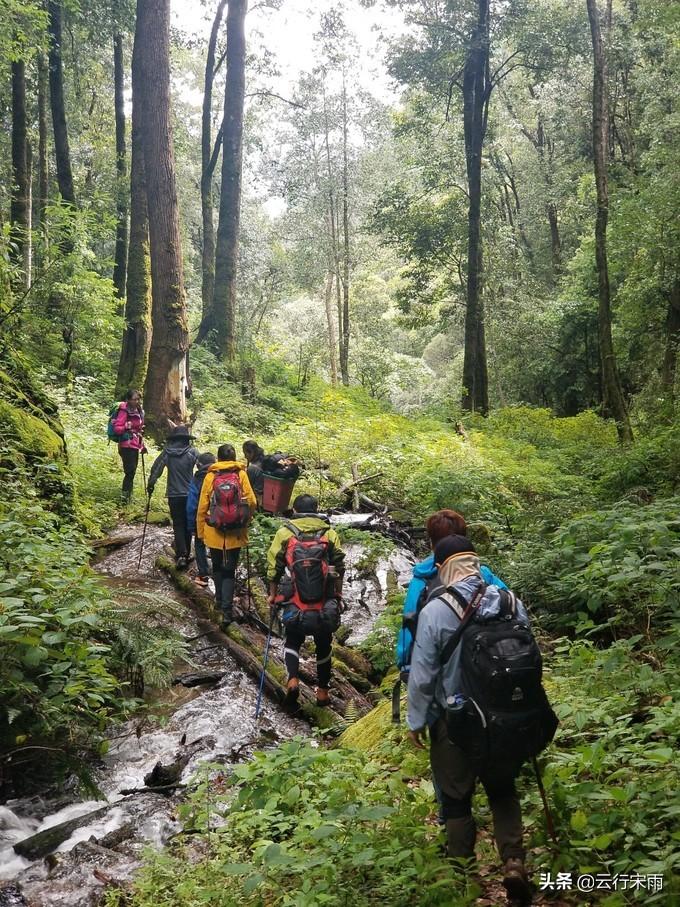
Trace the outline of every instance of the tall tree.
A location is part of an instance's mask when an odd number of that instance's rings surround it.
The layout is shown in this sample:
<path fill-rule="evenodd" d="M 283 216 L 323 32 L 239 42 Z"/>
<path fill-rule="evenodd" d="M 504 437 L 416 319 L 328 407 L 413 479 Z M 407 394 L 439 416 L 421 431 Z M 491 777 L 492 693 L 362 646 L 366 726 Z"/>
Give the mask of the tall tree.
<path fill-rule="evenodd" d="M 593 107 L 592 128 L 593 156 L 597 201 L 597 209 L 595 229 L 595 248 L 598 277 L 598 330 L 602 375 L 603 406 L 606 412 L 611 414 L 616 422 L 619 439 L 626 444 L 632 441 L 632 429 L 622 390 L 613 346 L 610 289 L 607 250 L 607 230 L 609 213 L 608 166 L 609 142 L 609 120 L 607 64 L 597 0 L 586 0 L 593 50 Z M 609 8 L 608 20 L 612 14 Z"/>
<path fill-rule="evenodd" d="M 25 64 L 23 60 L 16 60 L 11 64 L 12 78 L 12 174 L 10 219 L 11 223 L 11 235 L 13 243 L 13 258 L 22 270 L 22 283 L 27 287 L 30 283 L 30 190 L 29 163 L 26 118 L 26 93 Z"/>
<path fill-rule="evenodd" d="M 488 413 L 488 379 L 482 291 L 483 258 L 481 232 L 482 154 L 487 127 L 489 98 L 492 86 L 489 70 L 490 39 L 489 0 L 476 0 L 476 20 L 472 27 L 467 47 L 462 81 L 464 135 L 469 198 L 468 228 L 467 291 L 465 322 L 465 344 L 463 370 L 463 408 L 483 414 Z"/>
<path fill-rule="evenodd" d="M 343 59 L 342 70 L 342 140 L 343 158 L 342 181 L 342 218 L 343 240 L 343 272 L 342 279 L 343 291 L 342 314 L 342 334 L 340 340 L 340 365 L 342 381 L 345 386 L 349 385 L 350 310 L 350 273 L 351 263 L 349 209 L 349 165 L 348 142 L 348 118 L 345 62 Z"/>
<path fill-rule="evenodd" d="M 139 30 L 135 31 L 132 60 L 132 101 L 130 191 L 130 232 L 127 268 L 127 287 L 125 297 L 125 323 L 116 386 L 116 396 L 120 399 L 128 388 L 141 389 L 145 384 L 151 338 L 151 318 L 152 302 L 148 212 L 143 140 L 142 83 L 143 78 Z"/>
<path fill-rule="evenodd" d="M 196 342 L 202 342 L 215 327 L 213 304 L 215 281 L 215 256 L 216 252 L 213 204 L 213 177 L 222 141 L 222 126 L 219 131 L 214 146 L 212 140 L 212 104 L 214 77 L 216 72 L 215 58 L 217 41 L 224 10 L 227 0 L 219 0 L 209 39 L 205 70 L 201 141 L 201 196 L 202 218 L 202 283 L 201 287 L 202 305 L 202 317 Z"/>
<path fill-rule="evenodd" d="M 53 126 L 58 187 L 63 201 L 75 206 L 76 200 L 71 163 L 64 95 L 64 83 L 62 57 L 62 5 L 60 0 L 48 0 L 48 29 L 50 41 L 49 50 L 49 76 L 50 98 Z"/>
<path fill-rule="evenodd" d="M 114 93 L 117 183 L 116 192 L 116 234 L 113 281 L 117 297 L 122 300 L 125 295 L 126 274 L 128 250 L 128 194 L 126 182 L 127 173 L 126 154 L 126 124 L 124 94 L 124 71 L 123 36 L 119 32 L 114 35 Z"/>
<path fill-rule="evenodd" d="M 47 115 L 48 93 L 48 71 L 44 55 L 41 52 L 38 56 L 38 190 L 36 216 L 37 223 L 42 233 L 43 246 L 47 240 L 47 232 L 46 211 L 48 199 L 48 182 L 49 178 L 48 161 L 48 120 Z"/>
<path fill-rule="evenodd" d="M 214 300 L 213 304 L 218 348 L 228 363 L 233 363 L 236 356 L 236 301 L 242 170 L 243 122 L 245 91 L 245 64 L 246 56 L 245 19 L 247 11 L 247 0 L 229 0 L 227 19 L 227 74 L 225 92 L 223 132 L 223 149 L 220 204 L 217 237 Z"/>
<path fill-rule="evenodd" d="M 186 415 L 188 330 L 173 146 L 170 104 L 170 0 L 137 0 L 136 40 L 140 42 L 142 127 L 148 210 L 152 284 L 152 337 L 145 391 L 148 419 L 151 430 L 162 436 L 170 423 L 182 422 Z"/>

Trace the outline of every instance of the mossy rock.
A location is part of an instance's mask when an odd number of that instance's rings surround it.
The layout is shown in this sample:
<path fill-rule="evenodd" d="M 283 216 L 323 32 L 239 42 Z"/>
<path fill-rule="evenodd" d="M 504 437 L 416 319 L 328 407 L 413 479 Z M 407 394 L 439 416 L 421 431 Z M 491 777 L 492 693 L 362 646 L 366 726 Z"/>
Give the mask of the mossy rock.
<path fill-rule="evenodd" d="M 340 737 L 338 742 L 340 746 L 352 747 L 365 751 L 370 751 L 383 742 L 391 726 L 391 700 L 385 700 L 345 730 Z"/>
<path fill-rule="evenodd" d="M 53 461 L 61 459 L 65 456 L 65 446 L 63 438 L 45 421 L 32 414 L 19 408 L 5 399 L 0 399 L 0 419 L 1 431 L 5 438 L 25 456 L 30 459 Z"/>

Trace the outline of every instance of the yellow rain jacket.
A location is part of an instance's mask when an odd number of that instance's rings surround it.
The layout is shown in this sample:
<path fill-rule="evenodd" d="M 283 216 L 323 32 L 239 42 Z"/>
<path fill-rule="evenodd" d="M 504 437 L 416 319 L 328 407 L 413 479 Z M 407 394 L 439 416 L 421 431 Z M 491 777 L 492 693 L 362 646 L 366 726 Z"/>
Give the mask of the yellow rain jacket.
<path fill-rule="evenodd" d="M 246 546 L 248 542 L 248 529 L 221 532 L 206 523 L 214 479 L 217 472 L 224 470 L 238 470 L 244 498 L 250 506 L 251 514 L 255 512 L 257 505 L 256 499 L 243 464 L 235 461 L 219 461 L 210 466 L 207 472 L 203 483 L 199 500 L 196 520 L 197 530 L 197 536 L 202 539 L 205 545 L 210 548 L 227 550 Z"/>

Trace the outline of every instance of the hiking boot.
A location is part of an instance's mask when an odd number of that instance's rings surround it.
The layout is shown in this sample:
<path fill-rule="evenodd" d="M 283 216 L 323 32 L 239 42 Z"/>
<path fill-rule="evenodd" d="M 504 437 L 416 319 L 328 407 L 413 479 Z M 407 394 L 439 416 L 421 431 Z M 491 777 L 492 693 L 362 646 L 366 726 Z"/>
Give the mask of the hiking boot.
<path fill-rule="evenodd" d="M 186 557 L 178 557 L 176 560 L 176 568 L 179 570 L 184 570 L 188 567 L 188 562 Z"/>
<path fill-rule="evenodd" d="M 533 893 L 525 866 L 523 862 L 520 858 L 510 858 L 505 862 L 504 870 L 503 885 L 507 892 L 509 900 L 521 905 L 527 905 L 531 903 Z"/>
<path fill-rule="evenodd" d="M 299 679 L 295 677 L 289 679 L 287 683 L 286 694 L 284 704 L 287 707 L 292 707 L 297 704 L 299 697 Z"/>
<path fill-rule="evenodd" d="M 209 584 L 209 578 L 204 576 L 197 575 L 193 580 L 196 585 L 203 588 L 207 588 Z"/>
<path fill-rule="evenodd" d="M 316 702 L 317 706 L 322 707 L 326 707 L 330 705 L 330 698 L 328 688 L 318 687 L 316 691 Z"/>
<path fill-rule="evenodd" d="M 222 630 L 226 630 L 234 620 L 233 612 L 230 610 L 222 612 L 221 623 L 220 625 Z"/>

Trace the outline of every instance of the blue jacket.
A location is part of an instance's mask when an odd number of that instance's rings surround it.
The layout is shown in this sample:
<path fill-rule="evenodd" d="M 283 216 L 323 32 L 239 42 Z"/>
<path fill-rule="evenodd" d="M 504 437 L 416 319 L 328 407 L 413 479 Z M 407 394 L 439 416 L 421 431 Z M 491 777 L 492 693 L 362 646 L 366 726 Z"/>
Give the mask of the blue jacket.
<path fill-rule="evenodd" d="M 200 495 L 204 480 L 209 468 L 213 464 L 207 464 L 206 466 L 196 471 L 189 486 L 186 506 L 187 524 L 191 531 L 196 535 L 196 517 Z"/>
<path fill-rule="evenodd" d="M 405 619 L 411 617 L 415 620 L 418 602 L 422 593 L 432 578 L 436 576 L 438 571 L 434 562 L 434 555 L 430 554 L 427 558 L 414 566 L 413 571 L 413 577 L 409 584 L 403 608 L 403 615 Z M 406 627 L 401 627 L 397 638 L 396 653 L 396 663 L 400 670 L 408 670 L 413 644 L 413 636 L 411 630 Z M 506 584 L 500 579 L 487 567 L 482 565 L 481 570 L 482 578 L 487 585 L 493 585 L 500 589 L 507 589 Z"/>

